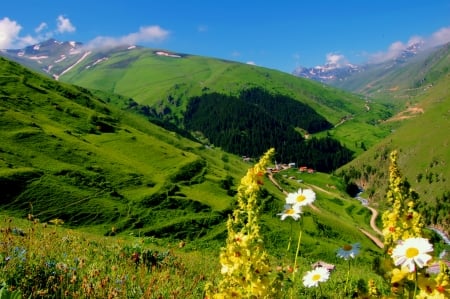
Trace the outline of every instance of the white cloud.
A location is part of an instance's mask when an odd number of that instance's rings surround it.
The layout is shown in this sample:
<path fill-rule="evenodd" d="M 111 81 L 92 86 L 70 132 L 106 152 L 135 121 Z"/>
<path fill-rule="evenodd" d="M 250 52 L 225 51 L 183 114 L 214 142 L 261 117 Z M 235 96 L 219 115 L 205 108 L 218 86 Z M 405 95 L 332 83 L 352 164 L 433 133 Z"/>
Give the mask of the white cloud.
<path fill-rule="evenodd" d="M 245 63 L 251 65 L 255 65 L 257 64 L 253 61 L 249 61 Z"/>
<path fill-rule="evenodd" d="M 402 51 L 406 50 L 410 46 L 414 44 L 421 43 L 423 49 L 438 46 L 450 42 L 450 27 L 444 27 L 434 33 L 428 38 L 424 38 L 419 36 L 415 36 L 411 37 L 407 43 L 402 43 L 401 41 L 397 41 L 391 44 L 386 52 L 379 52 L 369 55 L 369 63 L 380 63 L 389 60 L 394 59 L 400 55 Z"/>
<path fill-rule="evenodd" d="M 35 28 L 35 32 L 38 33 L 42 32 L 43 30 L 47 29 L 48 25 L 46 24 L 48 23 L 42 22 L 39 26 Z"/>
<path fill-rule="evenodd" d="M 433 34 L 426 42 L 427 46 L 432 47 L 445 44 L 446 43 L 450 42 L 450 27 L 446 27 L 442 28 Z"/>
<path fill-rule="evenodd" d="M 339 67 L 340 66 L 347 64 L 348 62 L 344 55 L 339 54 L 335 53 L 328 53 L 326 56 L 326 63 L 329 64 L 335 65 Z"/>
<path fill-rule="evenodd" d="M 37 39 L 29 35 L 22 37 L 19 36 L 22 26 L 15 21 L 10 20 L 8 17 L 6 17 L 0 20 L 0 49 L 17 48 L 21 48 L 36 42 Z"/>
<path fill-rule="evenodd" d="M 110 37 L 98 37 L 88 43 L 86 47 L 112 47 L 120 45 L 135 45 L 140 43 L 153 42 L 159 42 L 164 40 L 168 37 L 170 33 L 166 30 L 158 26 L 148 26 L 146 27 L 141 27 L 139 31 L 134 33 L 129 34 L 118 38 Z"/>
<path fill-rule="evenodd" d="M 22 28 L 19 24 L 14 21 L 12 21 L 8 18 L 6 17 L 0 20 L 0 49 L 5 49 L 9 47 L 17 40 L 19 33 Z"/>
<path fill-rule="evenodd" d="M 58 33 L 71 32 L 75 32 L 76 30 L 76 28 L 74 27 L 69 19 L 64 17 L 65 16 L 60 15 L 57 19 L 57 31 Z"/>
<path fill-rule="evenodd" d="M 386 52 L 378 52 L 370 55 L 369 62 L 372 63 L 379 63 L 392 59 L 396 58 L 402 51 L 406 49 L 406 45 L 399 41 L 398 41 L 391 44 Z"/>
<path fill-rule="evenodd" d="M 35 44 L 52 37 L 53 35 L 57 33 L 74 32 L 76 29 L 72 24 L 69 19 L 62 16 L 58 16 L 57 21 L 57 29 L 53 31 L 47 31 L 48 26 L 47 23 L 43 22 L 33 30 L 36 32 L 36 36 L 28 35 L 24 36 L 20 36 L 20 31 L 22 30 L 22 26 L 15 21 L 11 20 L 7 17 L 0 20 L 0 49 L 22 48 L 30 45 Z"/>

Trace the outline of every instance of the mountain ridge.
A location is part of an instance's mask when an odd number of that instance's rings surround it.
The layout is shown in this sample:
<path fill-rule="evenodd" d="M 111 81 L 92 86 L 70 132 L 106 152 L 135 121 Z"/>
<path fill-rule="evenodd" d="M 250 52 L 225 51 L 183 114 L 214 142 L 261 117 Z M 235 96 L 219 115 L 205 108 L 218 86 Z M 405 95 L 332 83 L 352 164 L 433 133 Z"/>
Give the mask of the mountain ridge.
<path fill-rule="evenodd" d="M 338 135 L 348 140 L 341 140 L 347 147 L 356 152 L 361 151 L 361 147 L 355 146 L 354 139 L 359 140 L 370 146 L 379 138 L 388 134 L 388 129 L 376 125 L 379 121 L 390 117 L 386 107 L 375 102 L 368 102 L 362 98 L 340 90 L 278 71 L 251 65 L 205 57 L 178 53 L 174 51 L 129 46 L 123 46 L 114 48 L 93 50 L 81 61 L 73 59 L 78 64 L 65 65 L 63 69 L 71 69 L 58 77 L 59 80 L 92 89 L 97 89 L 122 95 L 128 97 L 158 118 L 178 126 L 183 126 L 183 116 L 190 98 L 213 92 L 234 96 L 239 96 L 242 90 L 263 87 L 267 92 L 287 96 L 309 106 L 333 124 L 340 124 L 343 120 L 360 123 L 361 129 L 348 139 L 347 125 L 339 125 L 334 128 Z M 34 70 L 39 65 L 39 70 L 43 72 L 42 64 L 34 64 Z M 26 57 L 16 58 L 21 64 Z M 57 60 L 60 56 L 48 60 Z M 61 64 L 68 63 L 65 59 Z"/>
<path fill-rule="evenodd" d="M 365 72 L 370 71 L 374 68 L 380 68 L 388 69 L 400 67 L 409 62 L 411 58 L 415 57 L 422 52 L 426 52 L 423 42 L 417 42 L 411 44 L 394 56 L 381 62 L 374 61 L 357 64 L 353 64 L 349 62 L 330 61 L 323 65 L 319 65 L 314 67 L 298 67 L 292 71 L 293 75 L 314 80 L 334 86 L 343 88 L 350 91 L 358 91 L 346 88 L 345 81 L 349 80 L 353 77 L 360 75 Z"/>

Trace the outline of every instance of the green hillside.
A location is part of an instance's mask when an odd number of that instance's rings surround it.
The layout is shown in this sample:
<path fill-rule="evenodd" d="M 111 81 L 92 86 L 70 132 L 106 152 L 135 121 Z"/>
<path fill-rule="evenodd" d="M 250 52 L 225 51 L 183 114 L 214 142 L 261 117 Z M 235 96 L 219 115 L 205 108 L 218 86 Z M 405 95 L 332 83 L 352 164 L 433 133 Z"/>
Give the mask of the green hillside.
<path fill-rule="evenodd" d="M 156 50 L 145 48 L 122 49 L 124 47 L 107 51 L 95 51 L 74 67 L 61 76 L 60 80 L 88 88 L 101 90 L 125 96 L 143 106 L 153 115 L 179 126 L 183 126 L 184 114 L 191 99 L 205 94 L 216 93 L 228 96 L 239 96 L 243 91 L 261 88 L 271 94 L 283 96 L 307 105 L 333 125 L 337 125 L 346 121 L 359 128 L 355 130 L 346 125 L 334 128 L 337 139 L 354 152 L 361 152 L 361 142 L 367 146 L 371 146 L 389 133 L 388 129 L 378 125 L 380 121 L 390 116 L 387 108 L 375 102 L 367 102 L 362 98 L 335 88 L 300 78 L 278 71 L 251 65 L 205 57 L 175 53 L 176 57 L 158 55 Z"/>
<path fill-rule="evenodd" d="M 196 209 L 199 223 L 206 217 L 210 220 L 212 211 L 220 211 L 229 207 L 231 198 L 221 186 L 221 180 L 236 180 L 245 170 L 245 164 L 231 155 L 202 146 L 151 124 L 145 118 L 121 111 L 94 96 L 87 90 L 46 79 L 22 68 L 17 65 L 1 59 L 1 119 L 0 184 L 5 192 L 2 198 L 3 207 L 15 211 L 21 215 L 33 213 L 45 220 L 58 217 L 73 225 L 87 225 L 102 224 L 101 229 L 105 233 L 115 226 L 116 231 L 142 228 L 143 217 L 148 217 L 158 230 L 165 230 L 157 220 L 167 216 L 154 217 L 146 208 L 162 204 L 179 206 L 177 214 Z M 171 197 L 162 203 L 151 201 L 156 195 L 169 193 Z M 215 194 L 217 200 L 211 201 L 204 194 Z M 166 226 L 182 223 L 182 218 Z M 198 184 L 196 191 L 192 190 L 191 184 Z"/>
<path fill-rule="evenodd" d="M 408 180 L 420 197 L 420 209 L 426 216 L 428 224 L 435 224 L 442 227 L 449 233 L 450 222 L 449 213 L 450 209 L 449 200 L 450 191 L 448 179 L 450 175 L 448 164 L 450 160 L 449 138 L 450 118 L 450 74 L 448 70 L 450 63 L 447 49 L 446 61 L 440 60 L 430 73 L 425 73 L 424 78 L 433 78 L 433 82 L 428 82 L 429 87 L 421 91 L 419 95 L 411 98 L 411 105 L 386 122 L 393 125 L 394 130 L 391 135 L 344 167 L 340 171 L 347 179 L 352 180 L 365 189 L 366 196 L 375 204 L 383 207 L 383 198 L 387 187 L 386 174 L 388 167 L 388 156 L 390 151 L 395 149 L 399 150 L 399 160 L 400 166 Z M 438 68 L 446 71 L 436 72 Z"/>
<path fill-rule="evenodd" d="M 214 148 L 209 148 L 154 125 L 141 115 L 119 109 L 85 89 L 47 79 L 2 58 L 1 63 L 1 109 L 0 186 L 5 191 L 2 200 L 2 208 L 18 216 L 34 215 L 44 221 L 56 218 L 64 220 L 70 226 L 93 227 L 103 234 L 130 232 L 156 237 L 197 240 L 223 238 L 224 222 L 233 204 L 236 185 L 250 165 L 241 158 Z M 283 192 L 268 184 L 267 199 L 270 203 L 267 218 L 269 231 L 278 212 L 282 207 Z M 366 240 L 354 225 L 350 225 L 341 237 L 345 239 L 356 237 Z M 367 214 L 361 218 L 334 221 L 362 221 L 361 225 L 370 229 L 366 220 Z M 324 210 L 318 218 L 329 221 L 329 215 Z M 299 187 L 299 183 L 285 186 L 292 191 Z M 355 204 L 350 201 L 341 208 Z M 325 193 L 324 200 L 331 197 Z"/>

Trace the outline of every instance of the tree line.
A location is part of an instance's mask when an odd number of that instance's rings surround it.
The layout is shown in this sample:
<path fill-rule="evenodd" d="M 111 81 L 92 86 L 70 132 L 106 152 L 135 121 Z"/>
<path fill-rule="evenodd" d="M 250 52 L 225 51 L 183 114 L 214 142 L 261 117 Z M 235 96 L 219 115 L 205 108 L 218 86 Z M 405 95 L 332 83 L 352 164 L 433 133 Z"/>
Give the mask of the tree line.
<path fill-rule="evenodd" d="M 257 157 L 263 154 L 269 148 L 274 147 L 276 151 L 276 159 L 281 162 L 294 163 L 311 167 L 319 171 L 330 172 L 348 162 L 353 158 L 353 152 L 345 147 L 338 141 L 330 137 L 320 138 L 304 139 L 300 131 L 305 131 L 313 133 L 328 129 L 332 126 L 328 121 L 308 106 L 288 97 L 281 95 L 273 95 L 259 88 L 244 90 L 239 96 L 231 96 L 218 93 L 207 93 L 190 99 L 184 115 L 184 127 L 189 131 L 200 131 L 213 144 L 228 152 L 244 156 Z"/>

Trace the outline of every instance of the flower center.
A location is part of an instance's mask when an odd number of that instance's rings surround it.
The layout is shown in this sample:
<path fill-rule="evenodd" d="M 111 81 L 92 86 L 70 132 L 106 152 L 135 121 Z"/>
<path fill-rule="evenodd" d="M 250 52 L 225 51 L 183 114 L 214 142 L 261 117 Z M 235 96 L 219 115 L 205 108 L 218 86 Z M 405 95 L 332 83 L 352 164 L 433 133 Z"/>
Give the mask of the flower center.
<path fill-rule="evenodd" d="M 294 209 L 287 209 L 286 212 L 286 214 L 291 215 L 295 214 L 295 213 Z"/>
<path fill-rule="evenodd" d="M 353 245 L 348 244 L 346 245 L 344 245 L 343 248 L 345 251 L 351 251 L 353 247 L 351 246 Z"/>
<path fill-rule="evenodd" d="M 419 253 L 419 250 L 417 248 L 411 247 L 407 249 L 405 255 L 408 258 L 412 258 L 416 257 Z"/>
<path fill-rule="evenodd" d="M 316 274 L 312 276 L 312 280 L 314 281 L 318 281 L 321 277 L 321 275 L 320 274 Z"/>
<path fill-rule="evenodd" d="M 302 193 L 301 195 L 298 195 L 296 199 L 297 202 L 302 202 L 306 199 L 306 195 L 305 197 Z"/>

